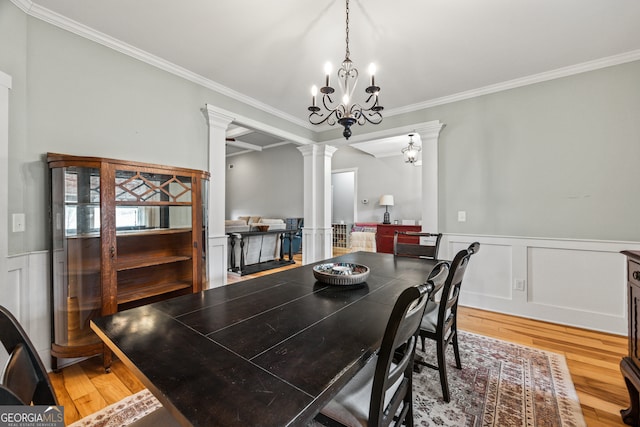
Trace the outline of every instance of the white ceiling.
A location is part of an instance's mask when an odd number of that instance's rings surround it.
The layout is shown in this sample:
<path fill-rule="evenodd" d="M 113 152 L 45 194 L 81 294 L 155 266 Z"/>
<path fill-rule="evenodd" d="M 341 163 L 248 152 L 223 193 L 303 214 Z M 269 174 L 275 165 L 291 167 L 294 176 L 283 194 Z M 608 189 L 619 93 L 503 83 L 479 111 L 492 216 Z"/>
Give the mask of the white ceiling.
<path fill-rule="evenodd" d="M 365 77 L 370 61 L 377 64 L 376 82 L 381 86 L 380 99 L 387 116 L 440 102 L 518 79 L 535 82 L 539 77 L 567 74 L 577 70 L 640 59 L 640 0 L 350 0 L 350 57 Z M 335 69 L 345 56 L 345 8 L 343 0 L 191 0 L 186 2 L 171 0 L 44 0 L 13 0 L 35 15 L 46 15 L 51 22 L 61 19 L 60 15 L 183 68 L 276 110 L 281 115 L 299 124 L 307 125 L 310 86 L 322 83 L 324 62 L 331 61 Z M 362 82 L 355 92 L 365 92 Z"/>

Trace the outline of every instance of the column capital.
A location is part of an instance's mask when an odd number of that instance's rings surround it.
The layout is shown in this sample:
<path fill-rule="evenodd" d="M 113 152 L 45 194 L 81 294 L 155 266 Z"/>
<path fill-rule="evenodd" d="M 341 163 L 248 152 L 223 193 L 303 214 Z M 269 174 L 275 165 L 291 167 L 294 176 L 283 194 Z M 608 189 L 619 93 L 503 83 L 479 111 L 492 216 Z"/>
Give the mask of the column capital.
<path fill-rule="evenodd" d="M 431 140 L 435 140 L 437 143 L 439 135 L 441 131 L 446 125 L 437 120 L 426 122 L 414 128 L 415 132 L 419 134 L 422 141 Z"/>
<path fill-rule="evenodd" d="M 322 144 L 311 144 L 307 145 L 303 145 L 296 148 L 301 152 L 303 156 L 322 155 L 330 157 L 338 150 L 338 148 L 330 145 Z"/>
<path fill-rule="evenodd" d="M 205 108 L 201 109 L 210 128 L 211 127 L 217 127 L 226 129 L 230 123 L 234 121 L 234 117 L 231 117 L 216 110 L 216 108 L 209 104 L 205 104 Z"/>

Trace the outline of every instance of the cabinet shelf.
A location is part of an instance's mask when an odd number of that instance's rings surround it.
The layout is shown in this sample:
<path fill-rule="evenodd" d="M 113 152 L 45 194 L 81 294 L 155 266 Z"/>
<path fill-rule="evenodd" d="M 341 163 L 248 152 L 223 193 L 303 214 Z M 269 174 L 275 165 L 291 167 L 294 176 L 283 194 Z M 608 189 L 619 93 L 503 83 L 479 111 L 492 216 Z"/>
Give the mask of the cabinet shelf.
<path fill-rule="evenodd" d="M 118 305 L 125 304 L 153 297 L 170 293 L 175 291 L 187 289 L 191 287 L 191 283 L 183 281 L 181 282 L 176 282 L 164 283 L 134 287 L 122 287 L 118 289 L 117 301 Z"/>
<path fill-rule="evenodd" d="M 189 233 L 193 230 L 190 228 L 152 228 L 154 229 L 136 230 L 117 230 L 116 234 L 118 238 L 123 237 L 136 237 L 148 235 L 161 235 L 172 234 Z"/>
<path fill-rule="evenodd" d="M 149 228 L 151 229 L 116 230 L 116 235 L 118 238 L 123 237 L 135 237 L 149 235 L 160 235 L 171 234 L 188 233 L 192 232 L 192 228 Z M 66 236 L 67 239 L 90 239 L 94 238 L 96 239 L 100 237 L 100 231 L 93 231 L 80 234 L 74 234 Z"/>
<path fill-rule="evenodd" d="M 191 260 L 191 256 L 170 256 L 150 258 L 146 258 L 143 256 L 138 256 L 125 259 L 120 259 L 117 264 L 116 271 L 122 271 L 148 267 L 179 262 Z"/>

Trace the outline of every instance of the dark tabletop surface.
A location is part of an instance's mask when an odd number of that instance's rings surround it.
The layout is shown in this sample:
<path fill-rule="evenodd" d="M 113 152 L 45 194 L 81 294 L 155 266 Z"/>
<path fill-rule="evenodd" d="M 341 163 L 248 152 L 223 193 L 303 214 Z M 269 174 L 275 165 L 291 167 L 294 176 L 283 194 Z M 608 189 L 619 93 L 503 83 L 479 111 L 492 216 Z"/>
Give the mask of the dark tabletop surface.
<path fill-rule="evenodd" d="M 349 262 L 367 265 L 372 271 L 363 286 L 353 288 L 323 285 L 315 279 L 312 270 L 313 264 L 124 311 L 113 315 L 92 320 L 92 328 L 167 408 L 185 425 L 210 426 L 268 426 L 305 425 L 366 362 L 379 347 L 395 300 L 405 288 L 424 282 L 435 262 L 431 261 L 395 257 L 390 254 L 356 252 L 322 262 Z"/>

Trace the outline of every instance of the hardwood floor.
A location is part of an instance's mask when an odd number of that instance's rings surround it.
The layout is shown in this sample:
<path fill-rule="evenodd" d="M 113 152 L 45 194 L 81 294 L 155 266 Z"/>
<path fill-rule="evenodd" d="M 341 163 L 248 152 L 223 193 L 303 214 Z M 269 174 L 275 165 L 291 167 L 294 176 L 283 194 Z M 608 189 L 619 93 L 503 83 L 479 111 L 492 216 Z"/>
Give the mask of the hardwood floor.
<path fill-rule="evenodd" d="M 562 354 L 565 356 L 582 408 L 588 427 L 623 426 L 619 411 L 629 405 L 628 395 L 619 368 L 619 362 L 628 350 L 626 337 L 592 331 L 496 313 L 465 307 L 459 307 L 459 329 Z M 140 390 L 144 387 L 120 361 L 115 360 L 112 366 L 112 373 L 104 373 L 100 357 L 95 357 L 50 374 L 52 381 L 60 402 L 65 408 L 65 422 L 69 424 Z M 230 275 L 227 282 L 232 283 L 282 270 L 278 269 L 242 277 Z M 298 255 L 295 265 L 287 266 L 281 269 L 295 268 L 302 265 Z"/>
<path fill-rule="evenodd" d="M 620 360 L 627 354 L 627 337 L 592 331 L 464 307 L 460 307 L 458 325 L 459 329 L 557 353 L 564 355 L 581 404 L 584 417 L 588 427 L 625 426 L 620 417 L 620 410 L 629 406 L 629 397 L 619 367 Z"/>

